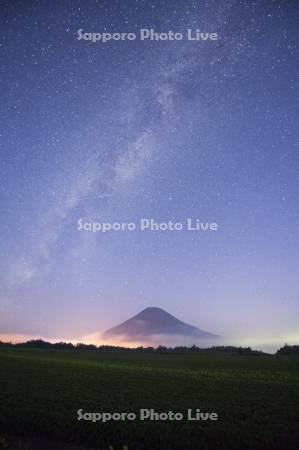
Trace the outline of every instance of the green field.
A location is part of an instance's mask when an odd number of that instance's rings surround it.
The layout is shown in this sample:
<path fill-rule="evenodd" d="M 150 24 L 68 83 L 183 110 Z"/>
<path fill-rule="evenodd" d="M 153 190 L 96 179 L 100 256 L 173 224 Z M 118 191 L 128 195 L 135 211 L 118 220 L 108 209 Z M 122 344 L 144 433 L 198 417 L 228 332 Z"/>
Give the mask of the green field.
<path fill-rule="evenodd" d="M 115 449 L 122 449 L 126 444 L 129 449 L 193 449 L 292 450 L 299 449 L 299 358 L 290 356 L 241 356 L 168 353 L 108 352 L 71 350 L 0 348 L 0 448 L 64 449 L 63 443 L 72 443 L 84 448 L 108 449 L 110 445 Z M 152 408 L 159 412 L 172 410 L 185 413 L 190 408 L 219 413 L 219 421 L 146 421 L 100 422 L 78 421 L 76 412 L 79 408 L 89 412 L 134 412 L 139 415 L 139 409 Z M 21 437 L 22 444 L 15 444 L 16 437 Z"/>

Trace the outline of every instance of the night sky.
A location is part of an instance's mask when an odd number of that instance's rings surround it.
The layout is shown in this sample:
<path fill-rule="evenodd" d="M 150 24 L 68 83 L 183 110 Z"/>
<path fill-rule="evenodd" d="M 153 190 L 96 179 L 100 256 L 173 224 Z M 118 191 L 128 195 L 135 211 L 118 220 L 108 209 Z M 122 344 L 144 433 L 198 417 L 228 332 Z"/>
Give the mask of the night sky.
<path fill-rule="evenodd" d="M 149 306 L 158 306 L 187 322 L 223 336 L 230 343 L 245 342 L 255 347 L 298 342 L 299 290 L 299 236 L 298 71 L 299 5 L 296 1 L 102 0 L 7 1 L 1 1 L 1 156 L 0 333 L 3 337 L 38 336 L 50 339 L 77 339 L 111 327 Z M 218 231 L 98 232 L 79 231 L 77 222 L 139 222 L 141 218 L 152 218 L 159 222 L 195 220 L 218 223 Z M 159 32 L 180 32 L 185 36 L 187 29 L 218 34 L 218 40 L 196 41 L 139 41 L 139 30 L 149 27 Z M 130 32 L 138 35 L 135 41 L 92 42 L 78 39 L 79 28 L 86 32 Z"/>

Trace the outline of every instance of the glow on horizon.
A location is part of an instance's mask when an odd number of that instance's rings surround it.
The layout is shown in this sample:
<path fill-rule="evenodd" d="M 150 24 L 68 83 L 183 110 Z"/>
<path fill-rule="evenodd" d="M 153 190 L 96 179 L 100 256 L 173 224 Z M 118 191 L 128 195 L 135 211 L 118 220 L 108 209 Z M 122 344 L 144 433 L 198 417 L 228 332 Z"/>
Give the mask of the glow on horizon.
<path fill-rule="evenodd" d="M 201 348 L 205 348 L 218 345 L 250 347 L 254 350 L 262 350 L 267 352 L 273 353 L 284 345 L 298 345 L 299 339 L 299 334 L 280 335 L 276 336 L 267 335 L 251 337 L 244 337 L 238 336 L 232 337 L 225 337 L 221 338 L 217 341 L 206 341 L 194 342 L 190 341 L 188 345 L 186 342 L 177 343 L 172 345 L 170 341 L 166 342 L 160 341 L 156 339 L 131 341 L 124 339 L 112 339 L 106 340 L 101 338 L 101 332 L 97 332 L 92 334 L 76 338 L 56 337 L 52 337 L 36 335 L 0 334 L 0 341 L 8 343 L 22 343 L 27 341 L 40 339 L 51 343 L 66 342 L 75 345 L 79 343 L 88 344 L 92 344 L 97 346 L 106 345 L 134 348 L 142 346 L 145 347 L 158 347 L 159 345 L 163 345 L 171 347 L 178 346 L 185 346 L 189 347 L 194 344 Z"/>

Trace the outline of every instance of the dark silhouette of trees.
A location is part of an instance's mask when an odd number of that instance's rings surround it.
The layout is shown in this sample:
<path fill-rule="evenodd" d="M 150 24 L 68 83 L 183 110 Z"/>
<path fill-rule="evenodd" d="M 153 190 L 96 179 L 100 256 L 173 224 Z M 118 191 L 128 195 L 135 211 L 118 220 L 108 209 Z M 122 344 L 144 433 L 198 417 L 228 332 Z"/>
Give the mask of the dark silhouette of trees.
<path fill-rule="evenodd" d="M 284 345 L 284 346 L 277 350 L 276 354 L 279 355 L 299 355 L 299 345 L 296 345 L 290 346 L 287 344 Z"/>
<path fill-rule="evenodd" d="M 0 341 L 0 347 L 32 348 L 41 349 L 53 349 L 87 351 L 110 352 L 125 352 L 168 353 L 186 353 L 209 354 L 218 354 L 237 355 L 241 356 L 246 355 L 261 355 L 266 354 L 261 351 L 253 350 L 249 347 L 221 346 L 215 346 L 208 348 L 201 348 L 195 345 L 189 347 L 185 346 L 168 347 L 160 345 L 156 348 L 152 347 L 145 347 L 141 346 L 134 348 L 120 347 L 122 346 L 103 345 L 97 346 L 92 344 L 78 343 L 75 345 L 71 343 L 62 342 L 52 343 L 39 339 L 34 340 L 30 340 L 26 342 L 13 344 L 11 342 L 5 343 Z M 289 346 L 285 345 L 283 348 L 278 350 L 276 354 L 282 354 L 299 353 L 299 346 Z"/>

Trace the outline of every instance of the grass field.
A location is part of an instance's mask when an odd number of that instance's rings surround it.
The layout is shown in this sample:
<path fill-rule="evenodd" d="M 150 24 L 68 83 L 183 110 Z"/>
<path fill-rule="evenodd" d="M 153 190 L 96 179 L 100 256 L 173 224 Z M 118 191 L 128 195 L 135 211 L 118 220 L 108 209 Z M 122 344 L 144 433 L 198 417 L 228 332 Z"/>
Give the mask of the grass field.
<path fill-rule="evenodd" d="M 122 449 L 125 445 L 130 449 L 216 450 L 220 449 L 245 450 L 294 450 L 299 448 L 299 358 L 290 356 L 234 356 L 224 355 L 136 353 L 122 353 L 71 350 L 0 348 L 0 449 L 9 448 L 60 449 L 68 442 L 85 448 L 108 449 L 110 445 L 115 449 Z M 77 420 L 77 412 L 80 408 L 89 412 L 134 412 L 139 415 L 139 409 L 152 408 L 159 412 L 172 410 L 185 413 L 190 408 L 219 413 L 219 421 L 132 421 L 97 423 Z M 12 437 L 21 436 L 21 444 L 11 443 Z"/>

